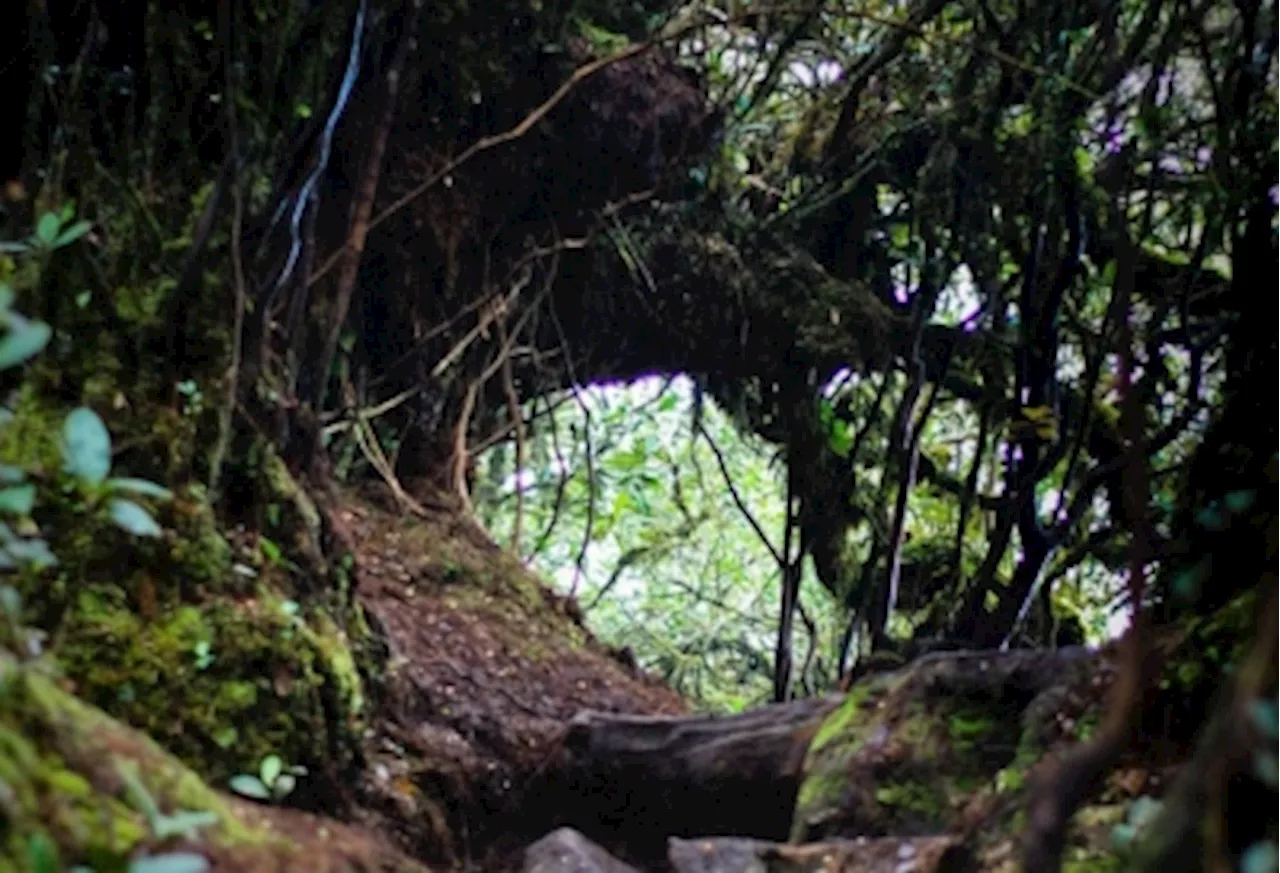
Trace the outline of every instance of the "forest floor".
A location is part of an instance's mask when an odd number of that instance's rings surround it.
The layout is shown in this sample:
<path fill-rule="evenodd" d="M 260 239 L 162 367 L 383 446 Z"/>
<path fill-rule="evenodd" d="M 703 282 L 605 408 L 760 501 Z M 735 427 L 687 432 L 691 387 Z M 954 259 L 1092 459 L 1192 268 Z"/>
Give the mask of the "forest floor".
<path fill-rule="evenodd" d="M 405 814 L 417 803 L 432 803 L 421 794 L 424 781 L 449 783 L 442 793 L 464 807 L 489 809 L 506 822 L 453 821 L 458 809 L 430 809 L 437 824 L 431 840 L 447 844 L 446 859 L 464 865 L 473 862 L 471 841 L 490 845 L 498 832 L 515 824 L 504 813 L 522 817 L 530 828 L 540 816 L 521 813 L 521 791 L 555 751 L 569 721 L 583 711 L 644 715 L 683 715 L 689 704 L 658 680 L 638 669 L 627 653 L 605 646 L 585 629 L 573 599 L 559 597 L 468 517 L 446 510 L 426 518 L 404 515 L 382 489 L 368 488 L 361 493 L 350 492 L 339 516 L 355 546 L 356 590 L 368 617 L 387 645 L 388 659 L 375 735 L 368 744 L 372 791 L 388 801 L 376 819 L 381 830 L 391 829 L 405 848 L 420 848 L 421 838 L 404 831 Z M 532 832 L 496 841 L 508 848 Z"/>

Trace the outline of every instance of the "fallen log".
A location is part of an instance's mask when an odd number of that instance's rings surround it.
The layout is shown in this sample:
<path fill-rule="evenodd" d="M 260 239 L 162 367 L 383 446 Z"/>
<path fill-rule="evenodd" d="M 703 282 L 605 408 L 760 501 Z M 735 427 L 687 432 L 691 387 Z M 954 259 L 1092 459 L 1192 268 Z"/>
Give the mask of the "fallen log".
<path fill-rule="evenodd" d="M 787 839 L 809 739 L 843 697 L 828 696 L 769 706 L 736 716 L 679 718 L 630 716 L 593 712 L 580 713 L 568 724 L 557 756 L 538 791 L 540 807 L 554 812 L 557 824 L 572 826 L 616 853 L 643 865 L 661 861 L 666 855 L 668 837 L 732 835 L 779 841 Z"/>

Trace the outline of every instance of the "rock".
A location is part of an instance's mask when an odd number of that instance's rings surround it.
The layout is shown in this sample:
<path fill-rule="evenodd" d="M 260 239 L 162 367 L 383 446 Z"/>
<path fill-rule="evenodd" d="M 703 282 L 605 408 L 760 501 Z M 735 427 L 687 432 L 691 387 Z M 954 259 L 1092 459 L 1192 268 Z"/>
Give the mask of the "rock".
<path fill-rule="evenodd" d="M 958 838 L 949 835 L 909 839 L 896 838 L 843 840 L 797 845 L 781 844 L 741 838 L 716 838 L 693 840 L 671 839 L 669 845 L 669 861 L 675 873 L 827 873 L 961 873 L 972 868 L 973 860 L 969 852 Z"/>
<path fill-rule="evenodd" d="M 571 828 L 564 827 L 556 830 L 529 846 L 525 851 L 521 873 L 640 873 L 636 869 L 615 858 L 604 849 Z"/>

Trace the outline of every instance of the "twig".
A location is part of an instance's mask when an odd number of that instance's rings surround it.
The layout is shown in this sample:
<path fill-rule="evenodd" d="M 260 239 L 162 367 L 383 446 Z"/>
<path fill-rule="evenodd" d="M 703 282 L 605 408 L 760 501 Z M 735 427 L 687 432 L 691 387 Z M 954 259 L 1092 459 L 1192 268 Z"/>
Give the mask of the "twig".
<path fill-rule="evenodd" d="M 465 513 L 470 514 L 472 510 L 466 480 L 466 472 L 469 458 L 467 447 L 467 432 L 482 380 L 476 380 L 467 386 L 458 419 L 454 427 L 452 455 L 450 460 L 451 474 L 450 478 L 453 490 L 461 502 Z"/>
<path fill-rule="evenodd" d="M 550 312 L 552 321 L 564 354 L 566 368 L 569 374 L 572 393 L 583 415 L 585 459 L 587 467 L 587 480 L 588 500 L 587 515 L 582 542 L 575 560 L 575 572 L 570 590 L 570 597 L 575 596 L 583 574 L 583 565 L 587 549 L 591 541 L 594 524 L 596 481 L 591 431 L 592 423 L 589 407 L 582 398 L 572 359 L 571 350 L 553 301 L 550 302 Z"/>
<path fill-rule="evenodd" d="M 572 474 L 564 460 L 558 437 L 558 423 L 555 413 L 555 407 L 550 405 L 549 401 L 543 401 L 548 403 L 549 409 L 552 447 L 557 462 L 558 478 L 551 516 L 529 555 L 530 559 L 540 553 L 545 546 L 559 519 L 568 482 Z"/>
<path fill-rule="evenodd" d="M 698 433 L 707 443 L 714 455 L 732 499 L 739 511 L 749 524 L 761 542 L 766 548 L 779 568 L 784 568 L 784 558 L 773 545 L 766 534 L 740 496 L 728 470 L 726 462 L 720 450 L 700 421 L 697 428 Z"/>

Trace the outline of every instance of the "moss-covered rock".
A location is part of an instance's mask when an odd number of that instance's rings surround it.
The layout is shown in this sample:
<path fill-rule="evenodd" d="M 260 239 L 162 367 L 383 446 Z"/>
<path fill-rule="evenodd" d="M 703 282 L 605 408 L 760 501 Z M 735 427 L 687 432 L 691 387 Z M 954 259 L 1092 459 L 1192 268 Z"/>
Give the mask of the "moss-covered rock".
<path fill-rule="evenodd" d="M 1040 651 L 1002 653 L 957 653 L 924 659 L 897 673 L 876 676 L 854 686 L 844 703 L 826 719 L 810 744 L 791 829 L 793 841 L 835 837 L 927 835 L 948 831 L 977 798 L 1010 795 L 1022 788 L 1026 768 L 1040 756 L 1050 735 L 1041 724 L 1039 710 L 1033 703 L 1052 691 L 1083 679 L 1079 665 L 1089 661 Z"/>

